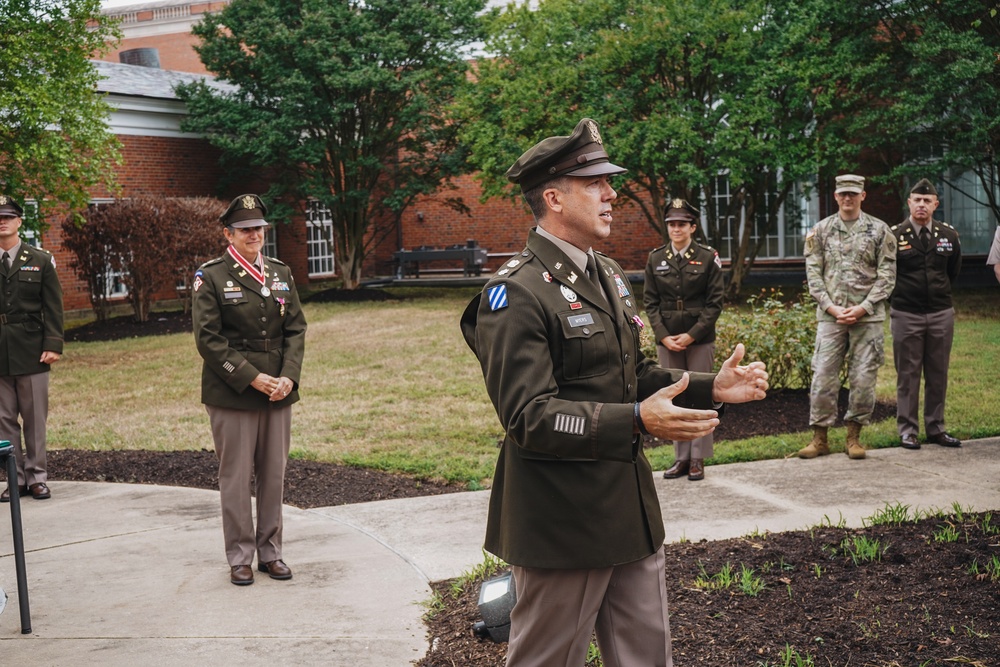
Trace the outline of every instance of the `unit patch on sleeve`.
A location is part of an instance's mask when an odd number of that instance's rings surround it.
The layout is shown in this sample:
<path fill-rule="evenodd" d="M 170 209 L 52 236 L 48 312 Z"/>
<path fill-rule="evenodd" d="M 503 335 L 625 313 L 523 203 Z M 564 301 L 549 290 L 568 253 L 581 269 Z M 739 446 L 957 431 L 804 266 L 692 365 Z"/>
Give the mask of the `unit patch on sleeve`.
<path fill-rule="evenodd" d="M 586 424 L 586 419 L 582 417 L 560 413 L 555 414 L 555 421 L 554 430 L 557 432 L 567 433 L 573 435 L 584 436 Z"/>
<path fill-rule="evenodd" d="M 496 311 L 507 307 L 508 305 L 507 291 L 506 284 L 501 283 L 492 287 L 488 291 L 488 301 L 491 311 Z"/>

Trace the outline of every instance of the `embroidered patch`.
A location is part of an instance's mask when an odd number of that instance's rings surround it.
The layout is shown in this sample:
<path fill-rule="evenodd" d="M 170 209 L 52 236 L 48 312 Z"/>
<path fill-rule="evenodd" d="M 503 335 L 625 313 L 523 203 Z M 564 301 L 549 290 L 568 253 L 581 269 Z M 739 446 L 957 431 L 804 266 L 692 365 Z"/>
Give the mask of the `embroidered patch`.
<path fill-rule="evenodd" d="M 494 311 L 508 307 L 507 290 L 505 283 L 493 287 L 488 290 L 488 300 L 491 311 Z"/>
<path fill-rule="evenodd" d="M 196 275 L 193 284 L 193 291 L 197 292 L 204 283 L 200 275 Z"/>
<path fill-rule="evenodd" d="M 225 370 L 230 373 L 232 373 L 235 369 L 235 367 L 231 362 L 227 361 L 223 364 L 224 371 Z"/>
<path fill-rule="evenodd" d="M 714 256 L 714 262 L 717 266 L 717 267 L 721 269 L 722 267 L 722 261 L 717 251 Z"/>
<path fill-rule="evenodd" d="M 581 436 L 585 434 L 586 420 L 582 417 L 558 413 L 555 417 L 554 431 Z"/>
<path fill-rule="evenodd" d="M 578 298 L 577 294 L 570 288 L 564 285 L 560 285 L 560 290 L 562 294 L 567 301 L 571 303 L 576 302 Z"/>

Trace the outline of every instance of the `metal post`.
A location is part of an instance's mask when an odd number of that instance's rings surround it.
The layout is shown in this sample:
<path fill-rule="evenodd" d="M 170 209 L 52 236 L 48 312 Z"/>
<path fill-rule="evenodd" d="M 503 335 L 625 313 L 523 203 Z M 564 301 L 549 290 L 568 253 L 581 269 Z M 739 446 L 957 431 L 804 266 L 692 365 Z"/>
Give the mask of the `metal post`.
<path fill-rule="evenodd" d="M 22 634 L 31 634 L 31 627 L 28 591 L 21 517 L 20 496 L 20 489 L 18 483 L 16 460 L 13 447 L 8 441 L 0 441 L 0 458 L 6 458 L 6 468 L 10 500 L 11 524 L 13 539 L 19 608 Z"/>

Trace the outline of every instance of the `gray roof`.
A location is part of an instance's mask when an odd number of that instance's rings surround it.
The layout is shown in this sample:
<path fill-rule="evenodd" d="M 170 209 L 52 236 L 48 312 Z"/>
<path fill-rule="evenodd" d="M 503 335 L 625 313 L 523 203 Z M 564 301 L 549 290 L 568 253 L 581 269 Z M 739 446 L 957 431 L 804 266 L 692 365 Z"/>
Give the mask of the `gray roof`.
<path fill-rule="evenodd" d="M 222 92 L 231 92 L 237 89 L 230 84 L 218 81 L 212 76 L 96 60 L 91 61 L 101 78 L 97 86 L 99 92 L 120 95 L 175 100 L 179 99 L 173 89 L 176 85 L 190 83 L 203 80 L 211 87 Z"/>

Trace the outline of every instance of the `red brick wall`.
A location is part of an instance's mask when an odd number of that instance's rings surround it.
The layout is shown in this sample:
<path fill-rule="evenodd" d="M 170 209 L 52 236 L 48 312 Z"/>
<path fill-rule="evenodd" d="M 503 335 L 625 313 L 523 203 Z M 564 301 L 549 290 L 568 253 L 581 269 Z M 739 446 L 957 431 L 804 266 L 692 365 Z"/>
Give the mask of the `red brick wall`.
<path fill-rule="evenodd" d="M 515 200 L 492 199 L 483 204 L 479 203 L 480 187 L 473 177 L 467 176 L 457 180 L 457 190 L 443 190 L 436 197 L 420 200 L 405 211 L 402 218 L 402 246 L 408 249 L 423 245 L 441 247 L 464 243 L 472 238 L 491 253 L 516 253 L 523 249 L 529 229 L 534 225 L 533 217 L 519 194 Z M 618 200 L 614 210 L 611 236 L 596 249 L 616 259 L 627 271 L 643 271 L 649 251 L 664 243 L 634 205 Z M 442 197 L 461 197 L 466 205 L 472 209 L 471 214 L 463 214 L 446 207 Z M 496 270 L 505 258 L 491 258 L 487 269 Z M 389 252 L 388 260 L 383 256 L 379 257 L 380 263 L 391 263 L 391 253 L 399 248 L 393 247 Z M 423 213 L 423 220 L 419 220 L 419 213 Z"/>
<path fill-rule="evenodd" d="M 204 74 L 208 73 L 193 48 L 195 44 L 200 43 L 200 39 L 189 33 L 158 35 L 123 39 L 115 49 L 102 56 L 101 60 L 118 63 L 120 59 L 119 54 L 123 51 L 140 48 L 157 48 L 161 69 Z"/>

